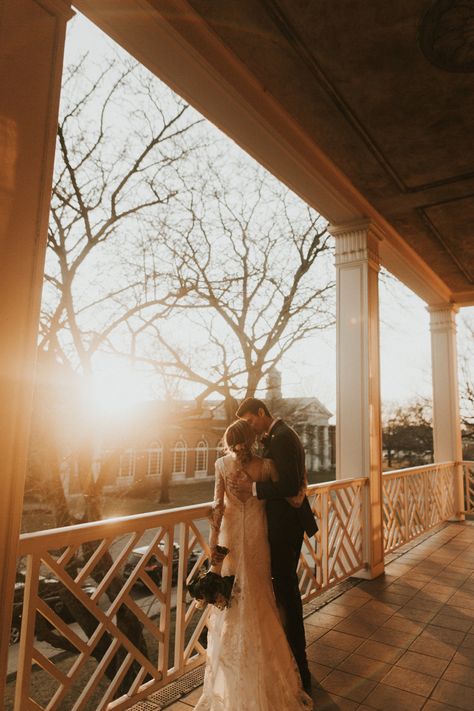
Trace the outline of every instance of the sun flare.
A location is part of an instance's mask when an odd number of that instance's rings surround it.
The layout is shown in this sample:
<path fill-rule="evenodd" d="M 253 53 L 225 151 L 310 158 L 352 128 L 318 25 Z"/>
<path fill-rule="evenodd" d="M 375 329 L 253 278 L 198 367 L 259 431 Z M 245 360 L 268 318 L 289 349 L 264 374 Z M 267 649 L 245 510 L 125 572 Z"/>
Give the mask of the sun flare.
<path fill-rule="evenodd" d="M 140 402 L 150 398 L 150 386 L 144 375 L 125 367 L 110 367 L 105 370 L 92 376 L 88 384 L 86 398 L 97 415 L 123 414 Z"/>

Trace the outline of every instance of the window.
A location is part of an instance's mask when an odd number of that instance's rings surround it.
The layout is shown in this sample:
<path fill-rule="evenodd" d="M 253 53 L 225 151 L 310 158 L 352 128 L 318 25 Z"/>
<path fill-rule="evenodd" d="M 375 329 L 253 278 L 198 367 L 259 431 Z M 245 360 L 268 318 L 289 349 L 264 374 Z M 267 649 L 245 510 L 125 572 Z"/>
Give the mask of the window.
<path fill-rule="evenodd" d="M 120 456 L 120 461 L 118 478 L 120 481 L 120 483 L 126 483 L 132 480 L 134 476 L 135 472 L 135 450 L 131 449 L 126 449 Z"/>
<path fill-rule="evenodd" d="M 161 442 L 154 442 L 147 451 L 148 456 L 147 459 L 147 463 L 146 476 L 151 477 L 160 477 L 162 472 L 162 465 L 163 455 L 162 446 Z"/>
<path fill-rule="evenodd" d="M 173 478 L 177 479 L 185 477 L 186 470 L 187 452 L 187 448 L 186 443 L 182 440 L 178 440 L 175 445 L 173 452 L 173 467 L 172 474 Z"/>
<path fill-rule="evenodd" d="M 208 472 L 208 443 L 204 440 L 200 440 L 197 445 L 196 452 L 195 475 L 198 476 L 207 476 Z"/>

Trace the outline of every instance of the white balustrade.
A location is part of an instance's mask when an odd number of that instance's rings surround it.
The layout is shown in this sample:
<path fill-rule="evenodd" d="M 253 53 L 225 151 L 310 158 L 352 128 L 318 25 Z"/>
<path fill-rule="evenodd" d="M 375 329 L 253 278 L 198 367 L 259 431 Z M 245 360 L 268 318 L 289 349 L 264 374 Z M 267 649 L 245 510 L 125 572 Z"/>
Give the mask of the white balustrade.
<path fill-rule="evenodd" d="M 186 581 L 205 563 L 208 553 L 208 504 L 23 535 L 20 542 L 20 555 L 26 559 L 27 567 L 18 668 L 15 711 L 23 711 L 28 708 L 55 710 L 72 709 L 124 709 L 174 680 L 203 662 L 205 655 L 202 634 L 206 626 L 207 610 L 200 610 L 186 592 Z M 300 582 L 303 600 L 307 601 L 363 567 L 361 511 L 365 479 L 310 486 L 309 495 L 320 525 L 318 537 L 305 540 L 299 567 Z M 76 622 L 69 626 L 38 592 L 45 574 L 64 585 L 62 596 Z M 57 689 L 46 702 L 35 695 L 31 673 L 48 675 L 55 681 Z M 40 639 L 53 641 L 59 649 L 68 649 L 69 659 L 65 666 L 63 655 L 46 655 Z M 130 566 L 132 551 L 144 545 L 147 551 Z M 95 586 L 91 596 L 82 588 L 86 584 Z M 33 663 L 43 670 L 33 672 Z"/>
<path fill-rule="evenodd" d="M 319 530 L 315 537 L 309 540 L 305 537 L 299 566 L 300 586 L 303 602 L 307 602 L 320 592 L 331 587 L 364 568 L 363 551 L 363 522 L 364 488 L 367 484 L 367 478 L 349 479 L 309 487 L 308 496 L 319 526 Z"/>
<path fill-rule="evenodd" d="M 450 462 L 449 463 L 433 464 L 390 472 L 383 474 L 384 551 L 389 553 L 438 524 L 456 515 L 455 498 L 455 481 L 457 464 Z"/>
<path fill-rule="evenodd" d="M 461 465 L 463 469 L 464 481 L 465 510 L 465 512 L 470 514 L 474 513 L 474 461 L 463 461 Z"/>

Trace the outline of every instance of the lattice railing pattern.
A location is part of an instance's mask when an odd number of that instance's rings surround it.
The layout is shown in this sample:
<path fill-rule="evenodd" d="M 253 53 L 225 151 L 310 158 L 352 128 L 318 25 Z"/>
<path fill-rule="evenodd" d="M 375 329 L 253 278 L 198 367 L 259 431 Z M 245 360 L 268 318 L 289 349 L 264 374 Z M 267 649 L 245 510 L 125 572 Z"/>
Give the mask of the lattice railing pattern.
<path fill-rule="evenodd" d="M 207 611 L 200 610 L 184 594 L 186 581 L 207 559 L 208 505 L 102 522 L 21 536 L 20 554 L 26 558 L 27 568 L 16 690 L 15 711 L 38 709 L 65 711 L 123 709 L 200 664 L 204 654 L 201 636 L 206 623 Z M 61 590 L 61 615 L 57 610 L 57 601 L 51 604 L 37 593 L 45 575 L 57 582 Z M 37 643 L 42 640 L 67 651 L 67 655 L 45 656 Z M 40 674 L 49 676 L 49 684 L 31 683 L 33 662 L 41 668 Z M 52 688 L 51 680 L 56 683 L 56 690 L 45 699 L 45 689 Z M 65 622 L 64 608 L 69 611 L 74 624 Z"/>
<path fill-rule="evenodd" d="M 15 711 L 72 711 L 125 709 L 201 664 L 204 659 L 207 610 L 200 610 L 185 592 L 186 581 L 206 562 L 207 554 L 209 504 L 172 510 L 21 536 L 20 553 L 27 565 L 17 677 Z M 304 542 L 298 570 L 301 593 L 304 602 L 364 568 L 365 502 L 368 480 L 362 478 L 309 486 L 308 495 L 320 527 L 317 536 Z M 459 464 L 444 463 L 383 474 L 383 503 L 385 551 L 389 552 L 455 514 L 455 479 Z M 474 511 L 474 462 L 463 462 L 467 500 Z M 51 600 L 40 591 L 46 577 L 55 580 L 61 595 Z M 39 674 L 47 676 L 57 687 L 46 699 L 45 692 L 53 685 L 37 683 Z M 47 641 L 66 655 L 46 654 L 40 641 Z M 36 679 L 32 685 L 33 664 L 42 670 L 34 672 Z"/>
<path fill-rule="evenodd" d="M 465 508 L 466 513 L 474 513 L 474 461 L 463 461 L 461 465 L 463 469 L 464 486 Z"/>
<path fill-rule="evenodd" d="M 446 520 L 456 514 L 455 496 L 456 464 L 451 462 L 411 468 L 383 474 L 384 549 L 386 553 L 390 552 L 441 522 Z"/>
<path fill-rule="evenodd" d="M 186 582 L 208 558 L 208 504 L 24 535 L 20 538 L 20 554 L 27 564 L 16 690 L 15 711 L 93 711 L 125 709 L 201 664 L 205 655 L 203 636 L 206 631 L 207 610 L 200 610 L 184 591 Z M 362 514 L 365 478 L 310 486 L 309 497 L 321 528 L 316 538 L 305 540 L 298 570 L 302 597 L 305 602 L 363 567 Z M 52 601 L 39 594 L 45 576 L 56 581 L 61 590 L 59 611 L 58 600 Z M 40 641 L 46 641 L 67 654 L 46 654 Z M 33 683 L 33 664 L 40 668 Z M 48 677 L 48 683 L 42 684 L 38 676 Z M 48 696 L 45 691 L 53 686 L 55 690 Z M 65 620 L 65 608 L 70 618 Z"/>
<path fill-rule="evenodd" d="M 342 480 L 325 484 L 316 485 L 309 488 L 308 496 L 319 525 L 319 531 L 311 541 L 305 538 L 299 566 L 300 586 L 303 602 L 308 601 L 321 591 L 334 585 L 360 570 L 364 567 L 363 552 L 363 520 L 364 490 L 367 480 L 362 478 Z"/>

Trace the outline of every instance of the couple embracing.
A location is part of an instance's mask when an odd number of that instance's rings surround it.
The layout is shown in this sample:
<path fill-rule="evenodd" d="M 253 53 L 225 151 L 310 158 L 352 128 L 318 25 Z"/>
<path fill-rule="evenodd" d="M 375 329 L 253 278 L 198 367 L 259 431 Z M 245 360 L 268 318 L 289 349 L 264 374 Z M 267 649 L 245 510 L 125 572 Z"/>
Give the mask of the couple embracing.
<path fill-rule="evenodd" d="M 263 401 L 248 397 L 237 410 L 238 420 L 227 428 L 224 438 L 226 455 L 216 461 L 216 479 L 210 539 L 211 555 L 219 573 L 235 576 L 230 607 L 222 611 L 213 608 L 210 614 L 206 669 L 203 693 L 194 711 L 303 711 L 313 708 L 311 697 L 311 678 L 307 663 L 301 599 L 296 571 L 304 535 L 312 536 L 317 532 L 317 526 L 305 493 L 307 483 L 303 448 L 296 432 L 280 419 L 274 419 Z M 220 566 L 216 552 L 218 545 L 228 548 L 229 552 Z M 261 437 L 264 447 L 263 457 L 255 456 L 256 436 Z"/>

